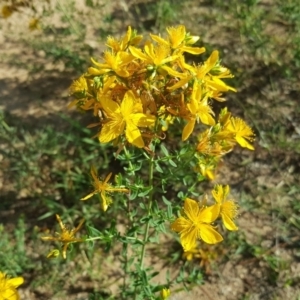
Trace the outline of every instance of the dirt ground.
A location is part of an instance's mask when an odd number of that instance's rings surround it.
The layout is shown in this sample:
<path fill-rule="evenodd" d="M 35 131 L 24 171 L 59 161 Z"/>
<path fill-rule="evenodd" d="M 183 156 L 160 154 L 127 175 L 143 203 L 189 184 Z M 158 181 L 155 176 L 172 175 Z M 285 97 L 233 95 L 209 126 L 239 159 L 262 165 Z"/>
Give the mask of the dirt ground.
<path fill-rule="evenodd" d="M 281 143 L 292 144 L 299 143 L 300 133 L 299 103 L 300 89 L 300 78 L 291 81 L 272 69 L 272 64 L 253 63 L 253 58 L 244 50 L 234 35 L 215 20 L 206 21 L 209 14 L 214 15 L 215 8 L 204 1 L 186 1 L 183 11 L 188 12 L 182 20 L 191 33 L 202 35 L 204 43 L 208 42 L 215 48 L 223 49 L 224 63 L 233 64 L 241 77 L 236 95 L 230 95 L 228 105 L 236 114 L 246 119 L 255 128 L 257 135 L 254 152 L 237 149 L 225 158 L 216 178 L 217 183 L 230 184 L 234 198 L 240 200 L 240 215 L 238 221 L 240 238 L 245 245 L 252 245 L 248 257 L 240 246 L 234 243 L 234 250 L 230 250 L 230 258 L 217 265 L 213 265 L 211 274 L 207 276 L 204 284 L 193 289 L 190 293 L 182 292 L 171 295 L 170 300 L 189 299 L 227 300 L 246 299 L 280 299 L 293 300 L 300 299 L 299 227 L 285 225 L 299 216 L 299 208 L 291 208 L 291 204 L 300 201 L 299 190 L 299 179 L 300 165 L 299 154 L 290 147 L 282 148 Z M 41 127 L 49 125 L 65 130 L 56 115 L 65 110 L 69 101 L 68 87 L 80 72 L 69 67 L 62 61 L 54 62 L 44 51 L 32 46 L 35 42 L 48 40 L 41 31 L 31 32 L 26 28 L 27 18 L 16 14 L 8 19 L 0 19 L 0 109 L 22 122 L 31 126 Z M 136 14 L 148 7 L 136 1 L 112 1 L 110 5 L 105 5 L 100 13 L 100 18 L 108 14 L 113 16 L 113 23 L 103 23 L 115 35 L 123 33 L 127 25 L 138 27 L 155 22 L 146 13 L 137 18 Z M 13 192 L 16 199 L 11 200 L 25 204 L 21 208 L 17 204 L 12 210 L 0 212 L 0 223 L 13 227 L 19 209 L 26 209 L 26 202 L 30 196 L 26 190 L 15 191 L 13 183 L 8 181 L 7 173 L 11 172 L 4 163 L 6 159 L 1 155 L 0 160 L 3 164 L 0 169 L 0 195 L 6 196 Z M 98 38 L 95 28 L 97 21 L 97 14 L 90 16 L 82 0 L 77 0 L 76 6 L 87 25 L 84 40 L 85 45 L 95 53 L 100 54 L 104 47 L 103 39 Z M 46 299 L 65 299 L 66 296 L 47 298 L 47 292 L 40 287 L 32 287 L 29 283 L 19 289 L 23 300 Z M 78 291 L 69 292 L 68 299 L 87 299 L 87 291 L 94 286 L 88 280 L 84 281 L 84 273 Z M 285 135 L 270 143 L 267 137 L 268 131 L 275 130 L 278 123 L 285 131 Z M 56 15 L 45 20 L 53 22 L 57 28 Z M 276 32 L 284 32 L 285 28 L 278 25 Z M 72 38 L 68 37 L 66 43 L 73 43 Z M 189 9 L 189 3 L 194 3 L 193 9 Z M 53 34 L 49 34 L 48 39 L 54 39 Z M 89 65 L 89 56 L 84 57 Z M 77 116 L 72 110 L 69 115 Z M 62 272 L 62 277 L 69 275 Z"/>

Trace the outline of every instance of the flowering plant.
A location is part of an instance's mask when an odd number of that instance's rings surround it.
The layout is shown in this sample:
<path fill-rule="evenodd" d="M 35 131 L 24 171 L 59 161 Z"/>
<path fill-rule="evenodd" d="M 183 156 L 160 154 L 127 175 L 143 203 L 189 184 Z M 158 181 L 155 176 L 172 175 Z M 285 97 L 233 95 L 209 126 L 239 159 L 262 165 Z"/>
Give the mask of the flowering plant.
<path fill-rule="evenodd" d="M 122 164 L 126 175 L 121 174 L 115 175 L 116 187 L 109 183 L 112 172 L 103 180 L 98 179 L 96 167 L 91 168 L 94 191 L 80 199 L 85 201 L 95 195 L 99 196 L 102 211 L 108 213 L 113 202 L 111 194 L 118 191 L 123 197 L 116 207 L 125 219 L 126 229 L 122 235 L 117 229 L 100 231 L 88 226 L 88 236 L 79 238 L 74 236 L 82 224 L 72 231 L 68 231 L 57 216 L 62 232 L 58 237 L 44 237 L 44 240 L 60 241 L 63 245 L 62 251 L 58 249 L 51 251 L 49 256 L 57 256 L 62 253 L 63 258 L 67 258 L 67 248 L 70 243 L 84 242 L 100 240 L 110 244 L 114 241 L 120 242 L 124 247 L 120 258 L 125 277 L 120 294 L 123 299 L 166 299 L 170 294 L 169 288 L 176 283 L 184 282 L 181 271 L 177 277 L 156 285 L 152 280 L 155 274 L 150 266 L 144 266 L 148 247 L 154 243 L 160 244 L 160 235 L 167 232 L 164 223 L 169 223 L 172 230 L 179 233 L 180 242 L 185 252 L 191 251 L 201 243 L 216 244 L 223 240 L 219 218 L 227 230 L 235 231 L 239 228 L 235 223 L 238 207 L 233 200 L 227 199 L 229 192 L 229 186 L 216 184 L 212 192 L 214 203 L 209 205 L 209 197 L 203 194 L 201 202 L 190 198 L 201 194 L 195 182 L 215 179 L 216 169 L 223 156 L 231 151 L 237 145 L 253 150 L 252 142 L 254 137 L 252 129 L 242 120 L 231 115 L 227 108 L 223 108 L 217 115 L 213 108 L 213 101 L 224 102 L 223 92 L 236 90 L 224 81 L 233 76 L 227 68 L 221 65 L 218 51 L 213 51 L 202 64 L 188 63 L 185 54 L 197 56 L 205 52 L 205 48 L 194 46 L 200 37 L 188 34 L 183 25 L 167 28 L 167 36 L 164 38 L 159 35 L 150 34 L 150 39 L 142 43 L 143 37 L 129 27 L 124 37 L 119 40 L 109 36 L 106 44 L 109 49 L 105 51 L 101 62 L 92 58 L 93 66 L 72 84 L 70 91 L 74 99 L 70 105 L 86 111 L 90 109 L 99 121 L 89 127 L 99 127 L 97 137 L 101 143 L 110 144 L 116 147 L 115 156 Z M 179 201 L 175 200 L 174 194 L 170 190 L 178 191 Z"/>

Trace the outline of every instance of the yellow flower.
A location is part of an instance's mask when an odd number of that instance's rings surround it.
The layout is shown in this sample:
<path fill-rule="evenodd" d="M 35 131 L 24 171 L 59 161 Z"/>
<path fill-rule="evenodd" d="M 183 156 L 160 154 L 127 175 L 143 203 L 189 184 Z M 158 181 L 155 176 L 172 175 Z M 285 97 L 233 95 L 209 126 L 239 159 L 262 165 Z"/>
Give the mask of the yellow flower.
<path fill-rule="evenodd" d="M 155 46 L 149 42 L 145 44 L 144 51 L 143 53 L 141 49 L 131 46 L 129 48 L 130 51 L 133 56 L 140 59 L 144 64 L 149 66 L 147 68 L 151 70 L 151 67 L 154 71 L 158 70 L 162 73 L 167 73 L 171 74 L 173 72 L 172 68 L 168 67 L 166 64 L 175 60 L 178 58 L 178 55 L 170 55 L 170 48 L 162 44 L 159 44 Z M 144 73 L 147 69 L 143 68 L 139 71 Z M 155 74 L 155 72 L 152 73 Z"/>
<path fill-rule="evenodd" d="M 188 251 L 184 252 L 182 256 L 188 261 L 190 261 L 194 259 L 195 258 L 199 258 L 201 257 L 199 251 L 199 250 L 196 245 L 195 248 L 193 248 Z"/>
<path fill-rule="evenodd" d="M 107 143 L 115 139 L 124 133 L 128 142 L 139 148 L 144 147 L 144 142 L 140 131 L 138 127 L 149 127 L 154 125 L 155 121 L 155 116 L 143 113 L 143 108 L 140 99 L 135 97 L 134 93 L 131 91 L 129 91 L 125 94 L 120 106 L 117 102 L 116 102 L 108 98 L 101 98 L 100 102 L 106 115 L 108 120 L 104 124 L 100 133 L 99 137 L 100 143 Z"/>
<path fill-rule="evenodd" d="M 0 273 L 0 300 L 20 300 L 20 297 L 18 292 L 16 288 L 22 284 L 23 284 L 24 280 L 23 277 L 9 278 L 7 278 L 6 274 L 1 272 Z"/>
<path fill-rule="evenodd" d="M 218 91 L 223 92 L 231 90 L 235 92 L 236 90 L 233 88 L 229 86 L 220 79 L 223 78 L 232 78 L 233 76 L 228 69 L 220 65 L 219 54 L 220 53 L 216 50 L 212 52 L 212 53 L 203 66 L 200 67 L 197 72 L 197 76 L 199 79 L 204 78 L 208 86 L 209 87 L 214 91 Z"/>
<path fill-rule="evenodd" d="M 85 95 L 88 89 L 87 81 L 83 74 L 76 81 L 75 79 L 69 89 L 71 94 L 72 95 L 76 96 L 79 98 L 85 97 Z"/>
<path fill-rule="evenodd" d="M 84 75 L 83 75 L 78 78 L 78 79 L 73 81 L 73 82 L 69 88 L 70 95 L 75 97 L 75 101 L 74 99 L 70 104 L 69 102 L 68 108 L 70 108 L 74 106 L 75 105 L 81 109 L 82 109 L 86 110 L 91 108 L 90 107 L 89 103 L 93 101 L 93 103 L 95 102 L 93 98 L 91 99 L 89 98 L 93 97 L 89 91 L 88 83 L 91 86 L 90 80 L 86 79 Z"/>
<path fill-rule="evenodd" d="M 195 43 L 199 38 L 198 36 L 190 36 L 190 35 L 186 33 L 186 30 L 184 25 L 180 25 L 176 27 L 168 27 L 167 30 L 169 36 L 168 40 L 166 40 L 156 35 L 150 34 L 151 38 L 160 44 L 166 45 L 167 46 L 179 53 L 187 52 L 191 54 L 198 54 L 198 55 L 206 51 L 204 47 L 200 48 L 187 46 L 187 45 L 191 45 Z"/>
<path fill-rule="evenodd" d="M 138 58 L 143 61 L 147 64 L 158 66 L 165 64 L 177 58 L 169 56 L 170 52 L 170 51 L 166 46 L 162 45 L 157 45 L 156 47 L 152 44 L 148 42 L 144 47 L 144 52 L 138 48 L 131 46 L 129 49 L 131 53 L 134 57 Z"/>
<path fill-rule="evenodd" d="M 167 89 L 171 90 L 171 91 L 183 86 L 189 81 L 193 78 L 203 83 L 206 87 L 208 94 L 207 96 L 216 96 L 216 100 L 220 99 L 220 92 L 230 91 L 228 90 L 236 91 L 235 89 L 227 85 L 220 78 L 229 78 L 233 77 L 228 69 L 220 66 L 219 61 L 219 53 L 215 49 L 210 56 L 203 64 L 195 66 L 190 65 L 185 63 L 184 58 L 180 57 L 179 63 L 182 69 L 190 71 L 188 72 L 180 73 L 173 71 L 173 76 L 179 77 L 180 79 L 177 83 Z"/>
<path fill-rule="evenodd" d="M 240 146 L 247 148 L 254 151 L 254 147 L 248 142 L 250 141 L 251 143 L 254 139 L 254 133 L 250 127 L 241 119 L 239 118 L 231 117 L 224 127 L 224 131 L 226 132 L 233 133 L 236 141 Z"/>
<path fill-rule="evenodd" d="M 218 257 L 218 251 L 212 247 L 207 248 L 209 249 L 202 248 L 202 249 L 195 247 L 197 248 L 194 248 L 189 251 L 183 253 L 183 258 L 184 258 L 188 261 L 190 261 L 194 259 L 200 259 L 200 267 L 205 269 L 206 274 L 210 274 L 211 270 L 210 266 L 212 262 L 216 260 Z"/>
<path fill-rule="evenodd" d="M 217 91 L 227 91 L 230 89 L 234 89 L 228 86 L 220 79 L 219 80 L 220 75 L 218 72 L 218 77 L 211 74 L 212 71 L 217 64 L 218 66 L 219 60 L 219 55 L 218 51 L 214 50 L 211 54 L 209 58 L 201 65 L 196 66 L 191 69 L 190 67 L 189 69 L 199 81 L 204 81 L 207 86 L 210 90 Z"/>
<path fill-rule="evenodd" d="M 215 185 L 214 189 L 212 192 L 212 194 L 216 202 L 220 207 L 220 214 L 222 218 L 222 220 L 226 229 L 233 231 L 238 230 L 238 227 L 234 224 L 233 219 L 235 219 L 237 215 L 238 211 L 238 207 L 234 201 L 232 200 L 228 200 L 226 199 L 230 189 L 228 185 L 223 186 L 221 185 Z"/>
<path fill-rule="evenodd" d="M 203 176 L 210 180 L 214 180 L 215 176 L 215 173 L 216 165 L 218 161 L 216 158 L 214 162 L 210 162 L 209 159 L 209 158 L 205 160 L 204 158 L 200 158 L 197 166 L 195 169 L 200 172 Z"/>
<path fill-rule="evenodd" d="M 115 39 L 116 38 L 110 36 L 107 38 L 107 42 L 106 45 L 111 48 L 114 52 L 123 51 L 125 51 L 129 45 L 135 45 L 139 43 L 143 37 L 141 35 L 137 35 L 136 30 L 132 31 L 131 27 L 129 25 L 127 32 L 123 38 L 119 41 Z"/>
<path fill-rule="evenodd" d="M 169 298 L 170 294 L 171 294 L 170 289 L 164 288 L 161 290 L 161 299 L 164 300 Z"/>
<path fill-rule="evenodd" d="M 198 136 L 198 140 L 199 142 L 196 148 L 197 152 L 201 153 L 201 154 L 213 156 L 217 158 L 218 158 L 224 155 L 229 152 L 230 149 L 225 148 L 224 145 L 224 141 L 219 139 L 219 140 L 215 138 L 215 136 L 214 131 L 216 127 L 211 127 L 213 128 L 208 129 L 200 134 Z"/>
<path fill-rule="evenodd" d="M 200 86 L 198 85 L 196 81 L 194 82 L 192 94 L 190 101 L 187 105 L 187 107 L 190 111 L 190 115 L 188 119 L 188 122 L 183 131 L 182 135 L 182 139 L 183 141 L 187 139 L 190 135 L 193 132 L 196 121 L 200 119 L 203 124 L 212 126 L 216 123 L 215 122 L 212 116 L 214 114 L 212 110 L 208 104 L 208 100 L 207 97 L 202 95 L 202 90 Z"/>
<path fill-rule="evenodd" d="M 194 200 L 187 198 L 184 204 L 184 210 L 183 208 L 184 215 L 175 220 L 171 225 L 171 229 L 179 233 L 181 242 L 185 252 L 195 248 L 197 239 L 201 239 L 205 242 L 209 244 L 215 244 L 222 241 L 223 237 L 217 232 L 211 224 L 213 222 L 219 217 L 220 207 L 217 205 L 206 207 L 203 205 L 200 206 L 198 202 Z"/>
<path fill-rule="evenodd" d="M 132 55 L 124 51 L 120 51 L 116 53 L 113 53 L 109 51 L 104 52 L 104 57 L 105 63 L 100 63 L 96 62 L 92 57 L 91 60 L 98 68 L 91 67 L 89 68 L 88 69 L 89 74 L 94 75 L 100 75 L 105 74 L 112 71 L 116 74 L 121 77 L 128 77 L 134 73 L 135 69 L 132 64 L 131 64 L 134 58 Z"/>
<path fill-rule="evenodd" d="M 56 236 L 57 237 L 53 236 L 42 237 L 42 240 L 49 241 L 57 241 L 62 243 L 63 244 L 62 255 L 65 260 L 66 258 L 66 254 L 67 248 L 70 243 L 82 242 L 84 240 L 77 238 L 75 238 L 75 234 L 79 231 L 82 226 L 84 222 L 82 219 L 77 227 L 70 230 L 68 230 L 62 222 L 60 216 L 56 213 L 56 218 L 59 224 L 61 230 L 61 234 L 56 232 Z"/>
<path fill-rule="evenodd" d="M 110 184 L 108 182 L 111 177 L 112 173 L 109 173 L 107 177 L 106 177 L 104 181 L 102 181 L 97 178 L 96 171 L 94 167 L 92 167 L 91 170 L 91 174 L 94 180 L 93 184 L 95 189 L 96 190 L 79 200 L 86 200 L 90 198 L 94 195 L 96 194 L 100 194 L 101 200 L 102 200 L 101 207 L 103 211 L 107 211 L 108 205 L 112 203 L 111 197 L 107 196 L 107 193 L 114 192 L 120 192 L 129 193 L 128 189 L 122 188 L 116 188 L 114 187 Z"/>

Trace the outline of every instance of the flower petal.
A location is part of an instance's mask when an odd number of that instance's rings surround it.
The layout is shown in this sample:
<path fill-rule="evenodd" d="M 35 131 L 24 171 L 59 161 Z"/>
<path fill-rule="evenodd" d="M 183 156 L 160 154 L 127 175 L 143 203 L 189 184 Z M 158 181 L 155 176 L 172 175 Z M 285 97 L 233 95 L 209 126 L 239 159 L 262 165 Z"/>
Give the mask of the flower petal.
<path fill-rule="evenodd" d="M 129 49 L 132 55 L 137 58 L 141 59 L 143 61 L 149 62 L 150 60 L 148 56 L 139 49 L 135 47 L 131 46 L 130 45 Z"/>
<path fill-rule="evenodd" d="M 134 125 L 133 122 L 127 122 L 126 133 L 126 138 L 128 141 L 130 143 L 134 145 L 139 148 L 143 148 L 144 146 L 144 142 L 142 138 L 141 133 L 137 126 Z"/>
<path fill-rule="evenodd" d="M 113 117 L 116 118 L 116 115 L 120 115 L 120 108 L 119 104 L 109 98 L 105 97 L 101 97 L 103 98 L 100 98 L 100 103 L 105 111 L 108 115 L 109 117 Z"/>
<path fill-rule="evenodd" d="M 130 116 L 133 112 L 133 110 L 135 102 L 135 97 L 132 91 L 128 91 L 124 96 L 124 97 L 121 104 L 121 112 L 124 118 L 125 119 Z"/>
<path fill-rule="evenodd" d="M 155 41 L 160 44 L 164 44 L 165 46 L 169 46 L 169 45 L 168 41 L 165 40 L 159 36 L 158 35 L 150 34 L 151 38 Z"/>
<path fill-rule="evenodd" d="M 149 127 L 154 126 L 156 119 L 156 117 L 152 115 L 148 114 L 135 114 L 134 117 L 136 116 L 137 117 L 136 119 L 134 118 L 132 119 L 134 123 L 135 124 L 140 127 Z"/>
<path fill-rule="evenodd" d="M 99 70 L 99 69 L 93 67 L 89 67 L 88 69 L 88 73 L 92 75 L 101 75 L 108 72 L 110 70 L 108 69 L 103 69 Z"/>
<path fill-rule="evenodd" d="M 191 47 L 186 46 L 182 47 L 179 49 L 183 52 L 187 52 L 191 54 L 197 55 L 201 54 L 205 52 L 205 48 L 204 47 L 198 48 L 200 47 Z"/>
<path fill-rule="evenodd" d="M 199 235 L 199 229 L 198 231 L 197 227 L 194 226 L 190 228 L 190 229 L 182 231 L 180 235 L 180 237 L 181 243 L 185 252 L 188 251 L 189 251 L 194 248 L 195 248 L 197 239 Z"/>
<path fill-rule="evenodd" d="M 171 229 L 176 232 L 181 232 L 190 228 L 192 224 L 191 221 L 190 221 L 183 217 L 180 217 L 174 221 L 171 225 Z"/>
<path fill-rule="evenodd" d="M 107 192 L 103 191 L 100 193 L 101 197 L 101 201 L 102 199 L 100 206 L 101 204 L 101 209 L 105 212 L 107 210 L 108 206 L 112 201 L 110 197 L 106 195 L 106 193 Z"/>
<path fill-rule="evenodd" d="M 187 216 L 191 221 L 196 223 L 197 222 L 199 221 L 199 217 L 200 208 L 198 202 L 192 199 L 188 198 L 186 198 L 184 204 L 184 211 Z"/>
<path fill-rule="evenodd" d="M 193 132 L 196 120 L 193 118 L 191 118 L 185 126 L 182 133 L 182 141 L 186 141 L 184 140 L 188 139 L 192 132 Z"/>
<path fill-rule="evenodd" d="M 185 73 L 181 73 L 185 75 L 182 76 L 183 79 L 179 80 L 177 83 L 172 86 L 167 88 L 168 90 L 173 91 L 185 85 L 191 78 L 191 76 L 186 77 Z M 170 71 L 168 73 L 172 75 Z M 181 74 L 180 72 L 179 74 Z M 179 77 L 178 75 L 177 77 Z"/>
<path fill-rule="evenodd" d="M 250 150 L 254 150 L 254 148 L 245 138 L 238 136 L 236 136 L 236 140 L 239 145 Z"/>
<path fill-rule="evenodd" d="M 231 231 L 235 231 L 239 229 L 238 228 L 230 217 L 226 214 L 222 214 L 222 220 L 226 229 Z"/>
<path fill-rule="evenodd" d="M 20 298 L 19 294 L 16 289 L 13 288 L 13 287 L 9 287 L 5 289 L 1 294 L 1 299 L 16 300 L 20 300 Z"/>
<path fill-rule="evenodd" d="M 107 143 L 121 135 L 124 131 L 125 126 L 125 122 L 122 121 L 124 120 L 113 120 L 104 124 L 101 130 L 99 137 L 100 142 L 103 143 Z"/>
<path fill-rule="evenodd" d="M 201 239 L 205 242 L 209 244 L 215 244 L 222 241 L 223 239 L 223 238 L 211 225 L 207 224 L 201 224 L 200 235 Z"/>
<path fill-rule="evenodd" d="M 89 199 L 90 198 L 98 192 L 95 191 L 82 198 L 80 200 L 84 201 L 85 200 Z"/>
<path fill-rule="evenodd" d="M 210 206 L 202 209 L 198 218 L 201 222 L 206 223 L 211 223 L 215 221 L 218 217 L 220 213 L 220 206 L 219 204 L 215 204 L 215 205 Z"/>
<path fill-rule="evenodd" d="M 15 277 L 17 278 L 12 278 L 7 280 L 8 284 L 11 285 L 16 288 L 17 287 L 24 283 L 24 281 L 23 277 Z"/>

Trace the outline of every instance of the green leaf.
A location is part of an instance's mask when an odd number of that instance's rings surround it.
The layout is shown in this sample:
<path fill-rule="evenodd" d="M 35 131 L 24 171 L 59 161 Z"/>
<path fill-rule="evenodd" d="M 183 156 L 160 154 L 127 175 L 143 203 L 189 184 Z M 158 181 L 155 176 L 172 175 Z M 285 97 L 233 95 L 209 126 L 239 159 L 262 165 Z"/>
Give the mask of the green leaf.
<path fill-rule="evenodd" d="M 178 154 L 183 155 L 188 151 L 188 148 L 186 147 L 184 147 L 180 149 L 180 153 Z"/>
<path fill-rule="evenodd" d="M 82 141 L 83 142 L 87 144 L 94 145 L 96 145 L 100 143 L 96 143 L 94 139 L 90 138 L 83 138 Z"/>
<path fill-rule="evenodd" d="M 159 243 L 159 236 L 157 235 L 153 237 L 148 238 L 150 239 L 148 240 L 152 243 L 160 244 Z"/>
<path fill-rule="evenodd" d="M 166 230 L 164 224 L 163 223 L 158 225 L 158 230 L 159 228 L 160 232 L 166 233 Z"/>
<path fill-rule="evenodd" d="M 168 206 L 172 204 L 169 200 L 167 200 L 165 196 L 162 196 L 162 199 L 164 203 Z"/>
<path fill-rule="evenodd" d="M 171 205 L 168 205 L 167 210 L 167 215 L 168 219 L 171 219 L 173 216 L 173 210 Z"/>
<path fill-rule="evenodd" d="M 51 216 L 53 216 L 53 212 L 52 211 L 48 211 L 50 212 L 47 212 L 39 217 L 38 218 L 37 220 L 42 220 Z"/>
<path fill-rule="evenodd" d="M 85 226 L 87 231 L 87 232 L 90 238 L 91 237 L 99 237 L 104 235 L 97 229 L 91 226 L 87 225 Z"/>
<path fill-rule="evenodd" d="M 176 167 L 177 167 L 177 164 L 171 159 L 169 159 L 169 162 L 171 166 Z"/>
<path fill-rule="evenodd" d="M 149 194 L 152 189 L 152 187 L 146 187 L 148 188 L 144 188 L 144 191 L 139 193 L 138 194 L 139 197 L 144 197 Z"/>
<path fill-rule="evenodd" d="M 148 281 L 147 274 L 143 269 L 141 272 L 141 278 L 145 287 L 146 286 L 148 285 Z"/>
<path fill-rule="evenodd" d="M 152 210 L 154 214 L 158 214 L 160 211 L 157 201 L 153 201 L 152 208 Z"/>
<path fill-rule="evenodd" d="M 142 202 L 140 202 L 139 205 L 143 210 L 147 210 L 147 209 L 144 203 Z"/>
<path fill-rule="evenodd" d="M 151 218 L 151 216 L 145 216 L 140 219 L 140 223 L 144 223 L 148 222 Z"/>
<path fill-rule="evenodd" d="M 160 173 L 164 173 L 164 172 L 161 168 L 157 162 L 155 164 L 155 169 Z"/>
<path fill-rule="evenodd" d="M 162 143 L 161 145 L 161 149 L 165 156 L 169 156 L 169 154 L 167 149 Z"/>
<path fill-rule="evenodd" d="M 135 190 L 131 189 L 131 192 L 129 198 L 130 200 L 134 200 L 138 195 L 138 190 Z"/>

